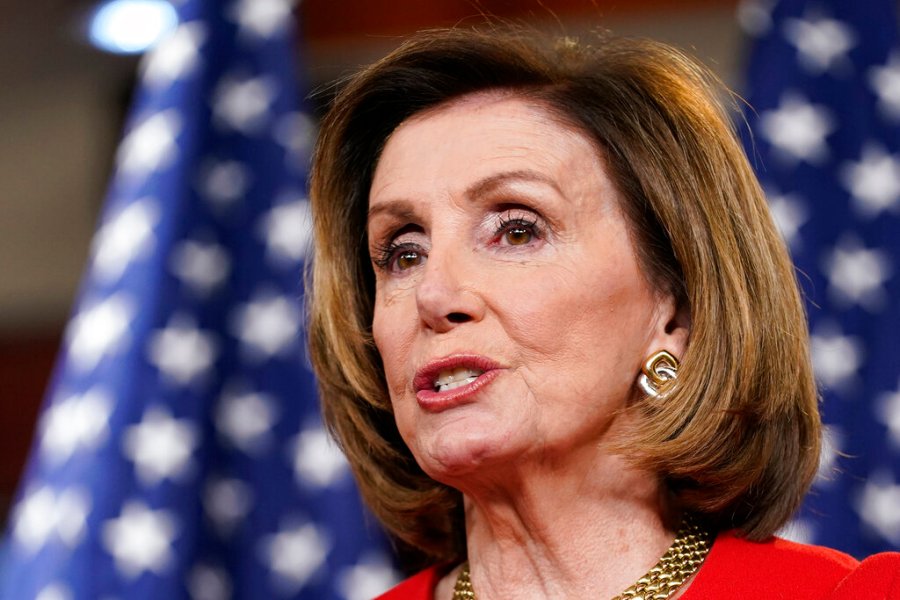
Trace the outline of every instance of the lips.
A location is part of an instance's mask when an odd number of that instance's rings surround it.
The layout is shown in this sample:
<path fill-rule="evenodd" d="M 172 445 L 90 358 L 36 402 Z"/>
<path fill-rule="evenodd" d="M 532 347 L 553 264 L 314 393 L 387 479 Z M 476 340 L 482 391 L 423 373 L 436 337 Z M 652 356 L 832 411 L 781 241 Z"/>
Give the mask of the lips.
<path fill-rule="evenodd" d="M 475 393 L 499 375 L 501 367 L 495 362 L 483 356 L 471 355 L 452 355 L 428 363 L 417 372 L 413 382 L 417 399 L 421 407 L 429 411 L 438 412 L 469 401 Z"/>

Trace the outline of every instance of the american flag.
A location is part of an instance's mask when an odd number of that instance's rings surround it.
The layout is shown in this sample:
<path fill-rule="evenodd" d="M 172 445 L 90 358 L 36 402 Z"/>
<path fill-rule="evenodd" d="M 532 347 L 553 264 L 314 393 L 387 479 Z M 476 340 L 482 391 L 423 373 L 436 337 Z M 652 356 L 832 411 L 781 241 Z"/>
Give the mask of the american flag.
<path fill-rule="evenodd" d="M 397 579 L 377 527 L 364 514 L 345 461 L 320 423 L 314 380 L 305 355 L 302 272 L 311 232 L 305 179 L 315 127 L 311 116 L 301 109 L 294 62 L 292 3 L 287 0 L 180 0 L 178 27 L 142 61 L 138 88 L 84 280 L 51 383 L 29 463 L 0 556 L 0 597 L 11 600 L 293 598 L 363 600 L 382 592 Z"/>
<path fill-rule="evenodd" d="M 900 269 L 900 49 L 896 0 L 763 0 L 739 5 L 739 20 L 753 41 L 745 93 L 751 107 L 746 116 L 755 135 L 745 146 L 769 198 L 774 215 L 791 250 L 807 300 L 813 361 L 822 396 L 822 414 L 826 426 L 820 472 L 802 509 L 788 529 L 789 536 L 841 549 L 858 557 L 900 547 Z"/>

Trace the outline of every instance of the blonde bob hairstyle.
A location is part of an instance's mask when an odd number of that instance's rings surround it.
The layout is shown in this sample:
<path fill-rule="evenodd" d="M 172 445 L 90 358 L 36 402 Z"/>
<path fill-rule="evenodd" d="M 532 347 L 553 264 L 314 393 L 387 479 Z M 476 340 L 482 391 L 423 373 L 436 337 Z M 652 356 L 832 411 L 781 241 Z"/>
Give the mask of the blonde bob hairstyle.
<path fill-rule="evenodd" d="M 568 38 L 552 42 L 528 30 L 440 30 L 418 33 L 391 54 L 347 80 L 323 122 L 310 179 L 316 243 L 311 285 L 309 337 L 326 423 L 350 461 L 365 500 L 383 524 L 423 562 L 457 561 L 466 555 L 461 493 L 429 478 L 419 467 L 397 431 L 380 358 L 372 339 L 374 277 L 366 237 L 368 198 L 373 171 L 391 131 L 411 116 L 470 93 L 500 90 L 543 106 L 550 115 L 593 140 L 621 196 L 643 272 L 655 287 L 672 294 L 690 314 L 691 332 L 676 384 L 666 391 L 664 401 L 640 400 L 627 410 L 639 411 L 639 427 L 620 449 L 634 464 L 657 474 L 683 508 L 703 513 L 720 529 L 735 529 L 752 540 L 770 536 L 796 509 L 814 476 L 819 454 L 820 421 L 808 349 L 808 329 L 791 261 L 772 221 L 761 190 L 720 101 L 727 92 L 709 72 L 679 52 L 656 42 L 600 36 L 589 46 Z"/>

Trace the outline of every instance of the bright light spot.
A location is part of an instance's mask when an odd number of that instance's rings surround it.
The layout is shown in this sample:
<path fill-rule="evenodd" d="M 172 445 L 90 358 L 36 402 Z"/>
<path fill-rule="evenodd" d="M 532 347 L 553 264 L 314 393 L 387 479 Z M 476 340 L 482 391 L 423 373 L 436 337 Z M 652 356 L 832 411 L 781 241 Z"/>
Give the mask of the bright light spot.
<path fill-rule="evenodd" d="M 177 14 L 173 6 L 167 0 L 107 0 L 94 11 L 90 19 L 89 36 L 92 43 L 99 48 L 113 53 L 128 54 L 144 52 L 173 30 L 177 24 Z"/>

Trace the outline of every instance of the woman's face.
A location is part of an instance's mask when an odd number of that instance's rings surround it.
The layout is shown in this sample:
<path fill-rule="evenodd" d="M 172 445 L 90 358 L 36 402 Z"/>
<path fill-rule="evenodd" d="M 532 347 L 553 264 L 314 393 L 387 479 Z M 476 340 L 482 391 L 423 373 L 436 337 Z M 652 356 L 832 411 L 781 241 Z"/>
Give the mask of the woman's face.
<path fill-rule="evenodd" d="M 516 97 L 481 94 L 466 97 L 406 120 L 389 138 L 375 171 L 370 192 L 367 232 L 377 282 L 372 334 L 383 361 L 398 430 L 426 473 L 451 485 L 474 470 L 564 460 L 581 452 L 597 452 L 623 427 L 619 410 L 631 399 L 641 364 L 650 353 L 664 347 L 680 357 L 688 333 L 676 325 L 674 302 L 653 289 L 639 267 L 619 199 L 596 148 L 584 135 L 558 123 L 547 111 Z"/>

